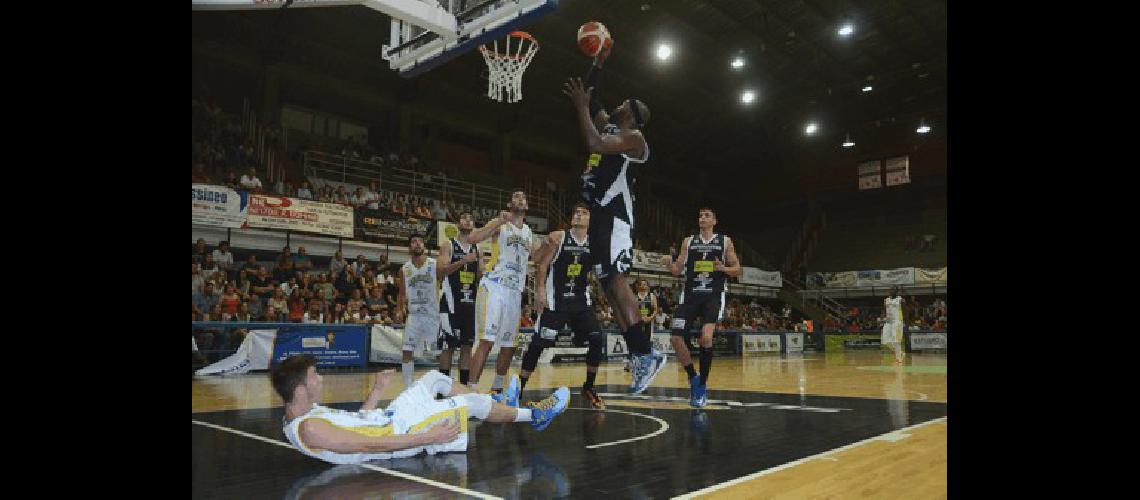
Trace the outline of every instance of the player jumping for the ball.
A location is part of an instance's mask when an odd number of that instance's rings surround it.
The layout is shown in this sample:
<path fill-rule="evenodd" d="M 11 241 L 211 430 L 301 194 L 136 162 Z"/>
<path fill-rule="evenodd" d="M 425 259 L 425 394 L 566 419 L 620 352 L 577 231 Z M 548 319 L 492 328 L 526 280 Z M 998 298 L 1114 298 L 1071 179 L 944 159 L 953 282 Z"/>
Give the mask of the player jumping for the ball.
<path fill-rule="evenodd" d="M 613 306 L 615 318 L 633 355 L 633 382 L 629 391 L 635 394 L 643 392 L 666 363 L 665 355 L 651 349 L 649 336 L 640 316 L 636 299 L 626 280 L 632 263 L 632 234 L 634 223 L 633 188 L 638 168 L 649 159 L 649 146 L 641 130 L 648 122 L 650 115 L 648 106 L 636 98 L 627 99 L 610 114 L 604 110 L 598 100 L 592 97 L 600 88 L 602 67 L 612 47 L 612 42 L 596 58 L 587 75 L 585 86 L 580 79 L 571 78 L 564 86 L 563 93 L 570 97 L 575 106 L 578 121 L 590 155 L 583 176 L 583 198 L 590 206 L 589 243 L 595 263 L 594 272 L 609 302 Z"/>

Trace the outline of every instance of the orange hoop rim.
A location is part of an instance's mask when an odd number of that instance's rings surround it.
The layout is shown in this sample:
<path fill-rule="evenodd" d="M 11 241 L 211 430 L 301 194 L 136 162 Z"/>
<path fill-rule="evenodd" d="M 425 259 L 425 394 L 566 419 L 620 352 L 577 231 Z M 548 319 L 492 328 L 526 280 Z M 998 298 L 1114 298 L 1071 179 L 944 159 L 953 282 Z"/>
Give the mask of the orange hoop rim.
<path fill-rule="evenodd" d="M 522 59 L 526 57 L 526 54 L 521 54 L 517 56 L 508 54 L 501 54 L 488 49 L 485 44 L 481 44 L 478 49 L 484 53 L 489 53 L 494 57 L 500 59 Z M 513 31 L 508 34 L 507 37 L 515 37 L 530 41 L 536 49 L 540 44 L 537 39 L 527 32 L 523 31 Z M 528 52 L 534 49 L 529 49 Z"/>

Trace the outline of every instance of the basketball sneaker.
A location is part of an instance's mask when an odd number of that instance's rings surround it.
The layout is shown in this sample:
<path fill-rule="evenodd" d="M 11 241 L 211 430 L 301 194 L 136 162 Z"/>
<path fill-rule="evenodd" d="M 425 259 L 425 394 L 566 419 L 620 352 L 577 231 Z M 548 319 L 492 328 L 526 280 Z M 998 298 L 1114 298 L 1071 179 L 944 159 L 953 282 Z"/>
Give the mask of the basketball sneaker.
<path fill-rule="evenodd" d="M 508 383 L 508 386 L 501 393 L 492 393 L 491 395 L 492 399 L 499 403 L 518 408 L 519 404 L 519 396 L 521 384 L 517 374 L 512 374 Z"/>
<path fill-rule="evenodd" d="M 587 388 L 583 387 L 581 394 L 582 396 L 593 409 L 605 409 L 605 402 L 598 396 L 593 387 Z"/>
<path fill-rule="evenodd" d="M 695 375 L 689 379 L 691 388 L 690 393 L 690 405 L 696 408 L 701 408 L 707 404 L 706 390 L 703 384 L 701 384 L 699 375 Z"/>
<path fill-rule="evenodd" d="M 570 400 L 570 391 L 564 386 L 559 388 L 550 396 L 540 401 L 529 403 L 532 413 L 531 425 L 538 431 L 542 431 L 550 424 L 554 417 L 562 413 L 566 408 Z"/>
<path fill-rule="evenodd" d="M 667 362 L 666 356 L 653 348 L 650 353 L 638 356 L 634 356 L 633 377 L 633 382 L 629 390 L 629 394 L 639 394 L 645 390 L 656 376 L 663 369 Z"/>

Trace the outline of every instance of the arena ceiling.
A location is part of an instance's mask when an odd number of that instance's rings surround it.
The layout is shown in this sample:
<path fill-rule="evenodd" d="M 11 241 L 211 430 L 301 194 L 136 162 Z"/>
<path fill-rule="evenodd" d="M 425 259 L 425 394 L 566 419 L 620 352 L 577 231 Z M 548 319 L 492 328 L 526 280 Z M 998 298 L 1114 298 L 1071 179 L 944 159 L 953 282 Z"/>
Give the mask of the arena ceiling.
<path fill-rule="evenodd" d="M 683 196 L 698 191 L 703 202 L 747 203 L 753 198 L 780 199 L 835 185 L 855 186 L 854 164 L 859 160 L 916 151 L 921 147 L 944 148 L 946 131 L 947 11 L 946 1 L 752 0 L 562 0 L 556 11 L 527 29 L 542 42 L 541 50 L 524 77 L 524 101 L 514 105 L 492 104 L 495 113 L 513 116 L 494 119 L 497 129 L 523 128 L 556 130 L 571 147 L 581 147 L 570 106 L 558 90 L 567 76 L 581 76 L 590 63 L 574 46 L 576 28 L 587 19 L 606 23 L 616 41 L 601 96 L 608 108 L 633 95 L 650 105 L 653 117 L 646 131 L 655 155 L 653 172 L 647 174 L 665 195 Z M 240 32 L 227 34 L 237 43 L 256 44 L 268 59 L 293 57 L 290 47 L 306 46 L 309 59 L 348 60 L 366 80 L 398 83 L 402 99 L 430 99 L 437 93 L 461 94 L 486 102 L 485 64 L 477 52 L 466 54 L 413 80 L 399 80 L 378 55 L 389 34 L 387 17 L 364 7 L 289 9 L 279 12 L 194 12 L 195 39 L 209 36 L 210 26 Z M 652 55 L 660 42 L 670 43 L 674 54 L 666 64 Z M 757 99 L 749 106 L 739 98 L 743 89 L 754 89 Z M 803 127 L 812 120 L 821 128 L 816 137 L 805 136 Z M 747 62 L 741 70 L 732 70 L 728 62 L 739 53 Z M 932 127 L 932 133 L 920 137 L 914 130 L 921 119 Z M 836 29 L 845 22 L 853 25 L 854 34 L 840 38 Z M 853 149 L 839 147 L 848 133 L 856 144 Z M 911 173 L 945 176 L 945 162 L 932 173 Z M 242 30 L 232 29 L 237 18 Z"/>

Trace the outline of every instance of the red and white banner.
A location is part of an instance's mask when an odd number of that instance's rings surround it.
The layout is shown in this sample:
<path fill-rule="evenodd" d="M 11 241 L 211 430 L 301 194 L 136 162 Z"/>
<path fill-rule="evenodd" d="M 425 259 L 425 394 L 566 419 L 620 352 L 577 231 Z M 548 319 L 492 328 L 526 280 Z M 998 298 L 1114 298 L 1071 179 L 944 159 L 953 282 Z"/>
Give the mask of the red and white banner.
<path fill-rule="evenodd" d="M 263 195 L 251 195 L 248 211 L 247 221 L 248 227 L 278 229 L 316 233 L 351 238 L 353 237 L 353 212 L 350 206 L 312 201 L 295 198 Z"/>

